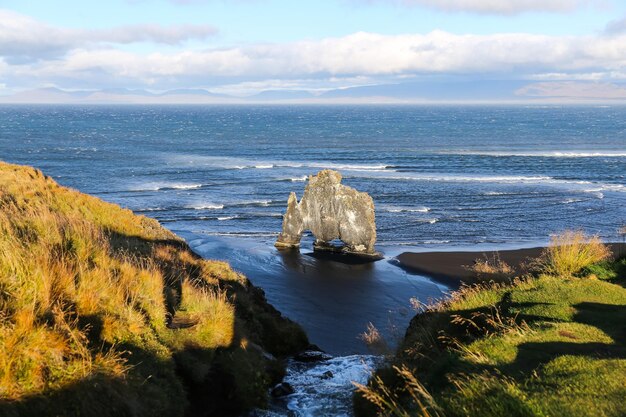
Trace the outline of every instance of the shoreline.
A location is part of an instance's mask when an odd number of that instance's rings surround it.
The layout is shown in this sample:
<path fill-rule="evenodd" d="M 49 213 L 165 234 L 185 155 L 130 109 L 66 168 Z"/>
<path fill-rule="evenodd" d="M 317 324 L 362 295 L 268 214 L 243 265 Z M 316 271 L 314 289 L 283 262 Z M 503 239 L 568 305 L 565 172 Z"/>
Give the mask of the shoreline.
<path fill-rule="evenodd" d="M 475 279 L 475 274 L 463 266 L 472 265 L 476 259 L 492 258 L 499 255 L 500 260 L 506 263 L 514 269 L 517 275 L 523 268 L 523 264 L 539 256 L 545 246 L 539 247 L 483 251 L 443 251 L 421 252 L 403 252 L 395 258 L 399 266 L 408 271 L 424 275 L 440 281 L 448 286 L 459 286 L 462 281 L 470 281 Z M 606 243 L 611 249 L 614 257 L 626 255 L 626 243 L 618 242 Z"/>

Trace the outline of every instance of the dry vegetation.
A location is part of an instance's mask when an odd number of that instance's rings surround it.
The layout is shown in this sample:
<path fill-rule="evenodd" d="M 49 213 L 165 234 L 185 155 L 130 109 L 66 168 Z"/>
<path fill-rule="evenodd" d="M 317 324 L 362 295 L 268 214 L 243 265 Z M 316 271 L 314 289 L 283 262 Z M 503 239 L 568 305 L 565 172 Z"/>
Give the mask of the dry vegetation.
<path fill-rule="evenodd" d="M 609 248 L 601 242 L 598 236 L 588 237 L 581 231 L 567 231 L 552 238 L 550 246 L 546 249 L 538 260 L 538 265 L 540 270 L 545 273 L 557 276 L 570 277 L 587 267 L 591 265 L 605 260 L 610 257 L 611 253 Z"/>
<path fill-rule="evenodd" d="M 267 384 L 279 375 L 272 374 L 261 349 L 280 355 L 302 348 L 307 342 L 303 332 L 268 305 L 260 291 L 250 286 L 245 277 L 232 271 L 226 263 L 199 259 L 181 240 L 154 221 L 86 195 L 61 187 L 37 170 L 0 163 L 0 415 L 151 415 L 177 416 L 184 413 L 224 415 L 264 403 Z"/>
<path fill-rule="evenodd" d="M 465 267 L 469 270 L 473 272 L 477 281 L 487 281 L 491 280 L 498 281 L 506 281 L 511 279 L 515 272 L 513 268 L 505 262 L 501 260 L 497 251 L 490 257 L 484 254 L 482 258 L 476 259 L 472 265 Z"/>
<path fill-rule="evenodd" d="M 589 238 L 578 232 L 566 232 L 553 240 L 536 265 L 541 267 L 536 274 L 514 279 L 511 283 L 493 283 L 464 286 L 445 300 L 435 304 L 418 306 L 420 313 L 412 321 L 405 338 L 391 364 L 378 370 L 366 386 L 358 386 L 354 404 L 358 416 L 408 416 L 621 416 L 626 415 L 626 349 L 626 257 L 608 262 L 609 250 L 595 237 Z"/>

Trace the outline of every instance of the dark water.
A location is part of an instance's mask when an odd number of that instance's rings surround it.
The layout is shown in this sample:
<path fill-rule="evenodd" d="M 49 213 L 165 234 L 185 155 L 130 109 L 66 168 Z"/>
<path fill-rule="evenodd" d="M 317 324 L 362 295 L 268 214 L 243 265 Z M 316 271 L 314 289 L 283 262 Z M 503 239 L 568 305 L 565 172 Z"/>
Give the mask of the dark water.
<path fill-rule="evenodd" d="M 407 326 L 409 298 L 440 297 L 442 288 L 426 278 L 407 274 L 386 260 L 358 267 L 306 256 L 282 256 L 272 247 L 290 190 L 302 194 L 305 176 L 327 167 L 341 170 L 346 184 L 371 194 L 376 204 L 379 248 L 390 257 L 404 250 L 526 246 L 546 242 L 550 233 L 578 227 L 609 240 L 619 240 L 617 228 L 626 222 L 626 107 L 344 106 L 263 106 L 80 106 L 0 106 L 0 160 L 37 166 L 62 183 L 160 220 L 164 225 L 186 237 L 193 247 L 205 256 L 226 259 L 267 291 L 268 299 L 282 311 L 304 325 L 313 341 L 336 353 L 353 353 L 365 350 L 356 337 L 370 320 L 382 328 Z"/>

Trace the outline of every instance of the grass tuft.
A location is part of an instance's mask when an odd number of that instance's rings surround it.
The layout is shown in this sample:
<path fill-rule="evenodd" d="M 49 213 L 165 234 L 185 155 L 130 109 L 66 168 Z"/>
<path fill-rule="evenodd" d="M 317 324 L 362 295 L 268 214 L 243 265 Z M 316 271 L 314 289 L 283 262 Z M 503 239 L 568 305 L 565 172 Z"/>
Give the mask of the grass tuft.
<path fill-rule="evenodd" d="M 505 262 L 501 260 L 498 252 L 495 252 L 491 258 L 484 254 L 482 258 L 476 259 L 472 265 L 465 267 L 469 270 L 474 273 L 476 281 L 480 282 L 492 280 L 500 282 L 510 280 L 515 273 L 515 270 Z"/>
<path fill-rule="evenodd" d="M 550 244 L 544 251 L 538 261 L 539 268 L 544 273 L 556 276 L 571 277 L 585 268 L 597 263 L 605 260 L 610 257 L 611 253 L 610 249 L 605 245 L 601 241 L 597 236 L 588 237 L 582 231 L 566 231 L 553 237 Z"/>

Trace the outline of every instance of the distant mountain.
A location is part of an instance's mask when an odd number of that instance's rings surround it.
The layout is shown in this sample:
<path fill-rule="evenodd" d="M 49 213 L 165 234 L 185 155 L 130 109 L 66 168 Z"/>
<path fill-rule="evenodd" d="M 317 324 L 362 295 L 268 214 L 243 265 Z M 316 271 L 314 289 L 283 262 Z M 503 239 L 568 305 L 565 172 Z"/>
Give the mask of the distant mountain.
<path fill-rule="evenodd" d="M 154 96 L 155 94 L 146 90 L 140 89 L 113 88 L 104 89 L 97 91 L 102 94 L 119 95 L 124 95 L 145 96 Z"/>
<path fill-rule="evenodd" d="M 320 98 L 331 99 L 348 99 L 379 98 L 394 99 L 402 101 L 500 101 L 519 100 L 519 96 L 515 96 L 515 91 L 528 84 L 528 81 L 487 80 L 489 81 L 459 81 L 413 82 L 355 87 L 332 90 L 322 94 Z"/>
<path fill-rule="evenodd" d="M 200 96 L 221 97 L 230 97 L 230 96 L 222 94 L 213 93 L 207 90 L 203 89 L 177 89 L 171 90 L 158 94 L 161 96 L 182 95 L 196 95 Z"/>
<path fill-rule="evenodd" d="M 0 96 L 0 103 L 31 103 L 54 104 L 199 104 L 240 102 L 240 99 L 225 95 L 212 93 L 202 89 L 183 89 L 171 90 L 160 93 L 155 93 L 140 89 L 110 88 L 98 90 L 81 90 L 67 91 L 52 87 L 53 88 L 43 88 L 19 92 L 10 96 Z"/>
<path fill-rule="evenodd" d="M 246 98 L 257 101 L 268 101 L 291 100 L 302 100 L 311 99 L 315 97 L 313 94 L 308 91 L 302 90 L 266 90 L 252 96 Z"/>
<path fill-rule="evenodd" d="M 626 83 L 618 83 L 570 81 L 484 80 L 462 81 L 448 81 L 439 79 L 427 81 L 415 81 L 333 89 L 317 95 L 305 90 L 266 90 L 247 97 L 237 97 L 216 93 L 200 88 L 177 89 L 156 93 L 141 89 L 109 88 L 98 90 L 76 90 L 68 91 L 52 87 L 19 92 L 10 96 L 0 96 L 0 103 L 99 104 L 232 104 L 255 103 L 354 103 L 478 103 L 501 102 L 518 103 L 570 102 L 574 103 L 595 102 L 626 102 Z"/>

